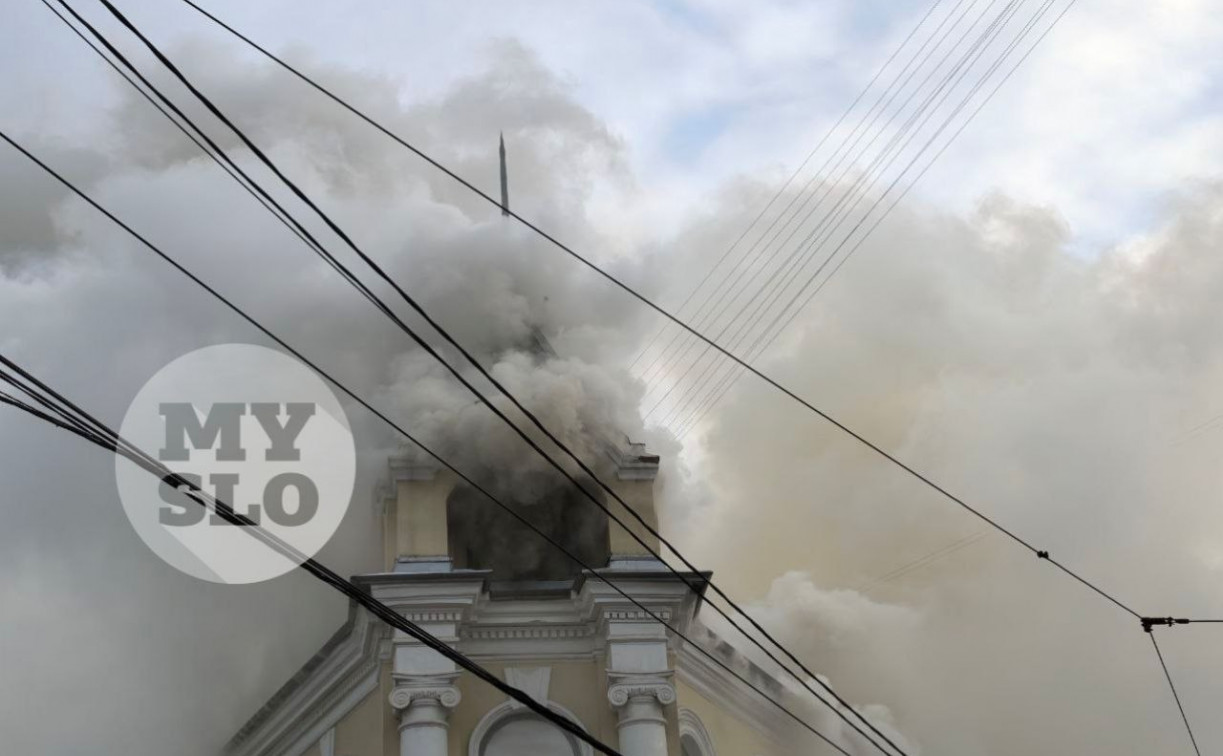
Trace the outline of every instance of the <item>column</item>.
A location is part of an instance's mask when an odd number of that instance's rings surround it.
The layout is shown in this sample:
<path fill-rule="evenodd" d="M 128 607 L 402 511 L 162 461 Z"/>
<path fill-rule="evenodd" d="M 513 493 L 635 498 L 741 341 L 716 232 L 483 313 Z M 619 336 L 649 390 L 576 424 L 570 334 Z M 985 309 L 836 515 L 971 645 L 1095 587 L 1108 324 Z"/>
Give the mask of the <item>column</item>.
<path fill-rule="evenodd" d="M 455 676 L 408 682 L 401 681 L 390 693 L 390 703 L 399 715 L 400 756 L 448 756 L 448 722 L 450 710 L 457 706 L 460 700 L 460 693 L 453 684 Z"/>
<path fill-rule="evenodd" d="M 626 675 L 610 673 L 608 697 L 618 716 L 619 751 L 626 756 L 667 756 L 666 720 L 663 707 L 675 702 L 676 694 L 668 676 L 642 675 Z"/>

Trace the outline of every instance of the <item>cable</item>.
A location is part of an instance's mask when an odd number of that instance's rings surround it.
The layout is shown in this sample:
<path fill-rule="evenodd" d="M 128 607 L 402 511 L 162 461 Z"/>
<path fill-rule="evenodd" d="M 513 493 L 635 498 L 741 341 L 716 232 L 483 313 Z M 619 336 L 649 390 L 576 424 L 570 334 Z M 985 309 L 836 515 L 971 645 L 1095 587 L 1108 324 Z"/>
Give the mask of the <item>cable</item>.
<path fill-rule="evenodd" d="M 99 0 L 215 117 L 223 123 L 304 203 L 356 254 L 450 345 L 454 348 L 515 406 L 528 420 L 581 469 L 584 474 L 625 509 L 648 533 L 673 552 L 695 575 L 701 572 L 593 470 L 571 450 L 435 320 L 373 260 L 240 129 L 178 69 L 172 61 L 108 0 Z M 698 595 L 701 589 L 689 577 L 674 568 L 594 495 L 568 470 L 507 416 L 456 368 L 443 359 L 437 351 L 386 307 L 381 310 L 423 349 L 441 364 L 475 396 L 581 493 L 605 513 L 674 575 Z M 765 633 L 762 627 L 710 579 L 703 583 L 755 627 L 824 690 L 848 707 L 848 703 L 800 662 L 794 655 Z M 715 602 L 708 603 L 798 682 L 818 697 L 808 681 L 777 659 L 761 642 L 751 637 Z M 68 6 L 65 0 L 58 0 L 130 69 L 130 62 L 118 55 L 112 45 Z M 873 732 L 902 754 L 903 750 L 857 711 L 855 715 Z M 878 743 L 868 738 L 882 753 L 887 753 Z M 168 105 L 167 98 L 148 85 Z M 189 119 L 175 108 L 182 118 Z"/>
<path fill-rule="evenodd" d="M 556 548 L 577 564 L 590 572 L 592 577 L 603 582 L 720 667 L 732 675 L 799 724 L 815 734 L 837 750 L 842 749 L 756 685 L 684 634 L 677 628 L 622 589 L 617 583 L 604 576 L 510 506 L 502 501 L 379 410 L 370 404 L 351 389 L 268 329 L 121 220 L 0 130 L 0 137 L 147 248 L 264 335 L 359 404 L 481 494 Z"/>
<path fill-rule="evenodd" d="M 774 389 L 818 416 L 920 482 L 1001 532 L 1034 554 L 1038 549 L 964 501 L 810 402 L 717 344 L 668 311 L 511 209 L 508 215 L 561 251 L 577 260 L 614 286 L 665 318 L 703 341 Z M 356 116 L 493 206 L 500 209 L 500 202 L 328 89 L 190 0 L 181 0 L 186 4 Z M 1135 617 L 1140 615 L 1114 599 L 1117 605 Z"/>
<path fill-rule="evenodd" d="M 858 190 L 881 162 L 888 158 L 899 143 L 901 151 L 908 142 L 900 143 L 901 138 L 912 129 L 915 122 L 932 106 L 936 108 L 943 102 L 934 103 L 935 98 L 946 89 L 958 71 L 966 65 L 988 42 L 998 23 L 1015 5 L 1016 0 L 1011 0 L 997 19 L 986 28 L 954 67 L 944 76 L 942 81 L 922 102 L 848 190 L 841 195 L 834 205 L 763 284 L 758 295 L 763 293 L 788 269 L 794 270 L 788 281 L 784 276 L 774 287 L 774 291 L 763 299 L 756 300 L 752 315 L 740 320 L 743 311 L 752 306 L 751 299 L 712 338 L 719 342 L 725 334 L 733 329 L 728 344 L 732 350 L 750 336 L 751 330 L 809 260 L 818 256 L 823 239 L 811 245 L 805 254 L 803 250 L 810 241 L 820 236 L 820 232 L 835 218 L 839 218 L 832 231 L 839 227 L 859 203 L 874 181 L 859 195 Z M 905 101 L 860 152 L 865 154 L 886 129 L 905 109 L 912 100 L 952 56 L 956 48 L 954 44 L 934 66 Z M 678 417 L 695 397 L 699 395 L 711 377 L 711 371 L 716 374 L 724 363 L 714 355 L 714 359 L 704 365 L 687 397 L 676 404 L 668 417 L 672 414 Z M 709 353 L 710 348 L 706 345 L 650 410 L 648 414 L 657 410 Z M 808 218 L 842 181 L 856 162 L 857 158 L 848 162 L 839 176 L 831 183 L 821 199 L 808 215 Z M 992 0 L 964 32 L 965 39 L 999 0 Z M 842 212 L 847 201 L 856 194 L 859 199 Z M 898 151 L 881 170 L 885 172 L 898 154 Z M 948 35 L 960 23 L 958 19 L 947 31 Z M 698 346 L 699 342 L 691 341 L 689 347 Z M 930 52 L 934 52 L 942 43 L 942 39 Z M 960 17 L 967 16 L 971 4 Z M 730 303 L 731 308 L 738 299 L 737 295 Z M 750 360 L 752 353 L 750 349 L 747 353 Z M 663 425 L 667 424 L 669 419 L 663 419 Z M 747 286 L 756 278 L 755 273 Z M 793 231 L 783 244 L 793 236 Z"/>
<path fill-rule="evenodd" d="M 997 530 L 1039 558 L 1043 558 L 1058 569 L 1082 583 L 1123 611 L 1137 618 L 1139 613 L 1060 563 L 1048 557 L 1048 552 L 1037 548 L 993 519 L 810 402 L 725 349 L 677 317 L 512 209 L 507 214 L 561 251 L 575 259 L 630 296 L 681 328 L 709 344 L 774 389 L 825 420 L 875 453 L 942 496 Z M 328 89 L 190 0 L 181 0 L 186 4 L 363 121 L 449 177 L 495 208 L 501 208 L 501 203 L 420 149 L 396 134 Z M 1054 25 L 1061 19 L 1073 4 L 1073 0 L 1055 20 Z M 1037 44 L 1047 35 L 1048 29 L 1037 39 Z M 1023 63 L 1031 49 L 1018 62 Z"/>
<path fill-rule="evenodd" d="M 987 522 L 1022 545 L 1034 552 L 1040 557 L 1046 559 L 1059 568 L 1113 603 L 1130 614 L 1137 615 L 1137 613 L 1114 598 L 1057 562 L 1049 558 L 1048 553 L 1043 551 L 1039 551 L 1023 540 L 986 516 L 952 495 L 897 459 L 830 417 L 776 382 L 752 368 L 734 355 L 730 353 L 671 314 L 643 296 L 637 293 L 624 284 L 563 245 L 558 241 L 512 211 L 508 213 L 534 231 L 594 270 L 622 289 L 682 328 L 715 347 L 719 351 L 756 375 L 764 381 L 827 420 L 875 451 L 940 493 Z M 493 199 L 431 159 L 411 146 L 403 143 L 409 148 L 440 169 L 459 181 L 491 203 L 498 204 Z M 205 15 L 209 15 L 189 0 L 183 0 Z M 327 94 L 338 101 L 333 95 L 323 90 Z M 341 104 L 345 104 L 351 110 L 355 110 L 341 101 Z M 1158 647 L 1156 643 L 1156 649 L 1158 654 Z M 1171 679 L 1169 675 L 1169 682 L 1171 685 Z M 1162 664 L 1162 655 L 1160 657 Z M 1196 741 L 1194 745 L 1196 750 Z M 1186 719 L 1186 727 L 1188 723 Z"/>
<path fill-rule="evenodd" d="M 794 309 L 772 338 L 776 338 L 823 288 L 891 212 L 950 146 L 1030 55 L 1074 4 L 1075 0 L 1070 0 L 1054 20 L 1000 80 L 916 176 L 896 197 L 870 227 L 841 258 L 829 274 L 805 299 L 798 309 Z M 885 191 L 881 198 L 885 197 L 920 157 L 920 152 L 910 164 Z M 722 391 L 716 398 L 700 411 L 702 417 L 726 391 Z M 700 420 L 699 416 L 684 429 L 685 433 Z M 1042 16 L 1048 10 L 1051 4 L 1047 4 L 1041 11 Z M 801 293 L 815 279 L 809 279 Z M 730 379 L 732 384 L 740 377 L 736 375 Z M 852 235 L 852 231 L 842 243 L 842 247 Z"/>
<path fill-rule="evenodd" d="M 688 576 L 682 575 L 664 560 L 621 520 L 608 510 L 603 504 L 590 494 L 580 483 L 527 436 L 507 417 L 451 366 L 447 363 L 425 342 L 409 327 L 392 312 L 366 287 L 340 263 L 334 260 L 322 245 L 298 222 L 265 191 L 237 165 L 229 161 L 236 171 L 242 175 L 258 190 L 260 194 L 268 198 L 271 203 L 283 212 L 311 243 L 311 248 L 318 254 L 323 256 L 352 284 L 357 288 L 386 315 L 418 343 L 423 348 L 455 375 L 463 384 L 486 404 L 495 414 L 512 428 L 538 453 L 542 456 L 588 498 L 607 514 L 612 520 L 622 527 L 650 553 L 659 559 L 660 563 L 680 579 L 687 586 L 696 593 L 701 593 L 700 588 L 691 581 Z M 160 98 L 170 108 L 188 123 L 207 142 L 219 151 L 214 142 L 178 108 L 144 77 L 138 71 L 112 44 L 66 3 L 60 0 L 61 5 L 65 6 L 73 16 L 87 28 L 109 50 Z M 878 747 L 877 743 L 863 732 L 851 721 L 847 719 L 836 708 L 831 706 L 811 687 L 809 682 L 795 674 L 756 640 L 752 639 L 781 668 L 792 675 L 820 701 L 831 708 L 853 728 L 861 733 L 870 742 Z M 599 479 L 589 468 L 585 468 L 589 474 L 636 518 L 648 528 L 648 524 L 617 495 Z M 718 605 L 710 603 L 714 610 L 726 618 L 731 624 L 742 632 L 742 628 Z M 813 680 L 839 701 L 844 701 L 840 697 L 818 678 L 811 675 Z M 689 562 L 684 561 L 696 575 L 701 573 Z M 565 448 L 565 450 L 582 467 L 582 463 Z M 875 729 L 871 723 L 863 719 L 868 728 Z M 494 384 L 500 386 L 491 376 L 487 376 Z M 879 733 L 880 737 L 887 741 L 887 736 Z M 725 597 L 715 585 L 714 590 Z M 862 719 L 860 714 L 854 710 L 855 715 Z M 271 166 L 269 161 L 270 167 L 275 171 L 275 166 Z M 251 144 L 252 149 L 259 149 Z M 525 408 L 518 405 L 525 413 Z M 483 369 L 476 363 L 478 369 Z M 554 442 L 559 443 L 554 437 Z"/>
<path fill-rule="evenodd" d="M 1185 711 L 1174 683 L 1156 640 L 1154 632 L 1149 630 L 1147 631 L 1164 673 L 1172 694 L 1182 718 L 1187 732 L 1195 752 L 1197 756 L 1201 756 L 1201 752 L 1199 748 Z"/>
<path fill-rule="evenodd" d="M 932 552 L 861 584 L 855 590 L 864 592 L 880 584 L 894 580 L 912 571 L 944 558 L 973 544 L 992 533 L 988 530 L 984 530 L 975 534 L 967 536 Z"/>
<path fill-rule="evenodd" d="M 285 556 L 300 562 L 303 569 L 358 603 L 392 627 L 406 633 L 529 709 L 537 715 L 607 756 L 620 756 L 618 751 L 603 743 L 575 723 L 538 702 L 531 696 L 504 682 L 480 665 L 446 644 L 316 560 L 309 558 L 244 515 L 234 512 L 228 504 L 210 495 L 124 439 L 108 427 L 39 380 L 1 353 L 0 363 L 24 378 L 26 391 L 31 386 L 55 399 L 65 410 L 74 413 L 82 422 L 94 427 L 98 434 L 96 438 L 85 437 L 100 446 L 123 456 L 161 480 L 192 489 L 189 498 L 272 547 Z M 19 387 L 23 383 L 6 372 L 0 370 L 0 380 Z"/>
<path fill-rule="evenodd" d="M 903 50 L 938 7 L 942 0 L 935 0 L 931 7 L 879 69 L 865 87 L 819 141 L 798 167 L 744 231 L 711 268 L 679 307 L 678 312 L 682 312 L 731 252 L 765 215 L 770 207 L 776 202 L 823 145 L 841 125 L 892 62 Z M 807 190 L 813 181 L 821 175 L 828 163 L 827 159 L 823 164 L 790 201 L 744 254 L 743 259 L 747 259 L 760 243 L 786 214 L 794 204 Z M 629 366 L 630 371 L 655 342 L 668 325 L 664 323 L 656 333 L 654 337 L 638 355 Z M 704 300 L 697 308 L 692 321 L 699 323 L 703 315 L 705 305 L 721 286 L 720 283 Z M 843 141 L 848 141 L 860 127 L 870 116 L 878 102 L 871 106 L 864 118 Z M 643 380 L 647 377 L 654 362 L 640 373 Z M 911 59 L 897 76 L 897 82 L 912 63 Z M 660 350 L 664 352 L 674 344 L 675 336 Z M 894 80 L 885 90 L 884 95 L 896 84 Z M 919 49 L 918 55 L 928 41 Z M 833 155 L 840 151 L 839 146 Z M 960 4 L 966 0 L 957 0 Z M 728 271 L 727 280 L 731 277 Z"/>
<path fill-rule="evenodd" d="M 301 231 L 301 235 L 304 235 L 305 239 L 310 245 L 312 250 L 324 257 L 335 268 L 351 283 L 356 287 L 372 302 L 385 314 L 393 320 L 398 325 L 411 335 L 420 344 L 429 351 L 429 346 L 422 341 L 400 320 L 371 292 L 345 268 L 331 257 L 329 253 L 314 238 L 311 234 L 286 211 L 255 182 L 242 171 L 243 170 L 231 161 L 229 161 L 226 155 L 226 160 L 233 166 L 235 170 L 249 181 L 263 196 L 267 197 L 272 204 L 283 212 L 293 222 L 295 227 Z M 65 6 L 73 15 L 76 18 L 92 32 L 108 49 L 136 74 L 137 77 L 154 91 L 154 93 L 166 103 L 168 107 L 169 107 L 177 113 L 185 120 L 200 134 L 202 138 L 219 151 L 214 142 L 182 113 L 175 105 L 161 94 L 160 91 L 151 85 L 146 78 L 141 75 L 127 59 L 102 36 L 86 21 L 69 6 L 61 0 L 61 4 Z M 859 729 L 855 723 L 845 718 L 839 711 L 820 696 L 817 692 L 810 688 L 810 685 L 796 676 L 800 683 L 804 685 L 819 701 L 830 708 L 849 724 L 850 726 L 861 734 L 870 742 L 877 747 L 879 747 L 877 743 Z M 670 571 L 678 577 L 691 589 L 699 595 L 700 590 L 691 583 L 687 578 L 676 571 L 667 564 L 659 557 L 660 563 L 664 564 Z M 714 659 L 715 663 L 726 668 L 730 673 L 749 685 L 749 687 L 764 696 L 764 692 L 760 690 L 728 667 L 727 667 L 718 660 Z M 797 720 L 801 724 L 809 729 L 822 738 L 825 737 L 820 733 L 812 728 L 800 719 L 797 718 L 794 714 L 783 707 L 781 707 L 786 714 Z M 502 418 L 506 422 L 517 430 L 516 426 L 512 423 L 494 407 L 490 405 L 490 408 Z M 571 477 L 566 475 L 583 493 L 589 497 L 591 495 L 583 488 Z M 460 375 L 456 374 L 457 377 L 471 390 L 479 395 L 469 383 Z M 623 522 L 614 517 L 611 513 L 604 509 L 610 517 L 623 527 L 626 527 Z M 698 646 L 689 639 L 685 638 L 686 641 L 707 655 L 709 654 Z M 724 616 L 726 616 L 724 611 L 720 607 L 713 605 L 715 610 Z M 779 666 L 789 672 L 791 671 L 784 666 L 781 662 L 772 656 Z M 726 617 L 731 624 L 738 628 L 738 626 L 732 618 Z M 431 352 L 436 359 L 445 363 L 435 352 Z M 823 688 L 828 686 L 823 686 L 822 682 L 817 679 L 816 682 L 821 684 Z M 543 454 L 542 449 L 535 447 L 541 454 Z M 596 505 L 600 505 L 601 509 L 601 502 L 595 501 Z M 835 748 L 836 746 L 829 741 L 827 742 Z M 873 729 L 869 722 L 865 723 Z M 528 438 L 528 443 L 534 445 Z M 767 648 L 763 650 L 768 654 Z M 630 534 L 635 536 L 630 530 Z M 484 403 L 488 404 L 487 399 Z M 640 538 L 636 539 L 641 542 Z M 449 368 L 449 364 L 445 366 Z M 833 696 L 837 696 L 834 692 Z M 588 568 L 588 565 L 583 565 Z M 670 629 L 675 630 L 675 628 L 671 628 Z M 648 546 L 645 547 L 649 550 Z M 678 634 L 682 637 L 682 634 Z M 886 736 L 883 736 L 886 740 Z M 663 624 L 666 625 L 665 621 Z M 631 598 L 626 596 L 626 598 Z"/>
<path fill-rule="evenodd" d="M 756 258 L 765 260 L 753 272 L 747 286 L 770 264 L 772 259 L 780 250 L 766 256 L 768 250 L 780 236 L 803 211 L 808 210 L 781 242 L 781 247 L 786 244 L 820 206 L 828 195 L 827 191 L 820 195 L 820 190 L 826 185 L 829 175 L 825 173 L 833 159 L 837 159 L 830 172 L 835 172 L 861 141 L 912 78 L 915 72 L 922 67 L 936 48 L 940 46 L 958 23 L 959 19 L 944 33 L 943 28 L 953 17 L 966 0 L 957 0 L 956 4 L 935 28 L 931 34 L 919 47 L 898 73 L 896 77 L 880 94 L 864 116 L 795 196 L 786 207 L 786 212 L 802 197 L 803 201 L 775 234 L 765 242 L 764 248 Z M 708 311 L 702 305 L 694 315 L 691 322 L 698 328 L 704 329 L 716 324 L 717 316 L 714 312 L 724 301 L 735 285 L 732 280 L 733 269 L 705 300 L 705 304 L 711 305 Z M 784 215 L 780 215 L 744 255 L 744 261 L 769 234 Z M 694 343 L 689 335 L 681 333 L 683 337 L 677 360 L 689 351 L 689 346 Z M 939 38 L 934 48 L 926 53 L 926 48 L 935 38 Z M 648 380 L 650 372 L 649 368 L 641 373 L 642 380 Z M 819 182 L 810 194 L 804 197 L 817 178 Z M 673 337 L 667 348 L 676 343 Z M 724 284 L 731 284 L 727 289 L 721 290 Z M 970 8 L 978 1 L 971 0 Z M 814 207 L 810 204 L 815 197 Z M 917 69 L 912 68 L 916 61 Z M 667 369 L 664 363 L 663 372 Z"/>
<path fill-rule="evenodd" d="M 318 244 L 297 226 L 281 205 L 268 195 L 260 193 L 262 188 L 250 181 L 246 175 L 226 153 L 203 133 L 197 138 L 164 107 L 155 100 L 129 75 L 125 72 L 81 32 L 47 0 L 40 1 L 70 30 L 86 44 L 139 94 L 220 167 L 281 223 L 308 246 L 315 249 Z M 66 8 L 92 32 L 96 34 L 95 30 L 69 6 L 65 4 Z M 323 253 L 324 260 L 341 275 L 345 275 L 328 255 Z M 153 87 L 138 71 L 132 68 L 135 75 L 147 86 Z M 127 61 L 113 48 L 108 48 L 122 60 Z M 175 108 L 175 112 L 186 120 L 186 116 Z M 363 295 L 369 300 L 369 294 L 363 291 Z M 188 119 L 187 124 L 195 128 Z"/>
<path fill-rule="evenodd" d="M 193 135 L 182 125 L 162 106 L 140 87 L 133 78 L 107 57 L 105 53 L 81 32 L 47 0 L 41 0 L 44 6 L 89 47 L 136 91 L 220 167 L 224 170 L 281 222 L 293 232 L 305 241 L 304 237 L 286 221 L 261 197 L 246 185 L 240 177 L 220 159 L 213 154 L 208 147 Z"/>
<path fill-rule="evenodd" d="M 963 79 L 1000 30 L 999 22 L 1008 23 L 1017 7 L 1013 0 L 981 34 L 961 59 L 943 78 L 942 82 L 932 91 L 847 191 L 843 194 L 829 213 L 794 251 L 785 265 L 773 274 L 770 281 L 787 266 L 793 270 L 788 279 L 779 282 L 765 299 L 756 303 L 754 310 L 731 336 L 731 348 L 735 349 L 751 336 L 752 331 L 809 262 L 817 258 L 822 248 L 868 194 L 883 173 L 887 171 L 947 97 Z M 720 358 L 707 363 L 685 400 L 677 404 L 663 424 L 683 416 L 687 407 L 695 402 L 695 407 L 700 407 L 706 400 L 700 396 L 704 388 L 727 366 Z M 749 360 L 755 359 L 779 334 L 766 338 L 771 329 L 793 303 L 793 299 L 779 310 L 773 319 L 753 341 L 746 353 Z M 817 277 L 839 252 L 839 245 L 816 269 L 811 277 Z M 919 86 L 919 90 L 950 57 L 950 51 Z M 727 385 L 727 379 L 739 373 L 733 366 L 720 385 Z M 694 367 L 709 351 L 707 346 L 690 367 Z M 866 212 L 864 219 L 879 205 L 877 200 Z M 886 159 L 877 176 L 872 177 L 878 165 Z M 852 204 L 840 211 L 851 197 L 857 197 Z M 802 247 L 814 239 L 806 253 L 802 253 Z M 992 3 L 976 21 L 983 19 Z M 706 397 L 717 394 L 719 387 Z M 827 234 L 820 235 L 824 228 L 828 229 Z M 846 236 L 852 237 L 856 227 Z M 827 225 L 835 219 L 835 225 Z"/>

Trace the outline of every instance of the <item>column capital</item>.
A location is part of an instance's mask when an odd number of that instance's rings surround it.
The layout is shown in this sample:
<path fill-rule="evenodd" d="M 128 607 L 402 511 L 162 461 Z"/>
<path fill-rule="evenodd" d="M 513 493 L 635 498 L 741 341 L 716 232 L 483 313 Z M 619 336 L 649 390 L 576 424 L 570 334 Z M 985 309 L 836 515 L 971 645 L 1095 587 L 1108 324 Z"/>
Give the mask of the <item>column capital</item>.
<path fill-rule="evenodd" d="M 410 707 L 413 703 L 427 700 L 447 709 L 451 709 L 457 706 L 461 700 L 461 693 L 454 684 L 458 675 L 441 675 L 409 679 L 397 676 L 395 681 L 396 685 L 389 695 L 389 702 L 396 711 L 402 712 Z"/>
<path fill-rule="evenodd" d="M 656 700 L 659 705 L 670 705 L 676 701 L 676 691 L 671 681 L 673 673 L 668 671 L 663 673 L 631 674 L 608 672 L 609 679 L 608 700 L 614 708 L 624 707 L 630 700 L 643 698 Z"/>

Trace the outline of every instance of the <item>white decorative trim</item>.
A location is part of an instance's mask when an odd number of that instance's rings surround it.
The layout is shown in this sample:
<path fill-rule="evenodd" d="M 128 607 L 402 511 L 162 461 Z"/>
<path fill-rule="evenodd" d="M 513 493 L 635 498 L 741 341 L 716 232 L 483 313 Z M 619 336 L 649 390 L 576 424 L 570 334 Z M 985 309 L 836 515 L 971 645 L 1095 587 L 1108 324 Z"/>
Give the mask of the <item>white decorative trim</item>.
<path fill-rule="evenodd" d="M 492 627 L 466 627 L 462 629 L 460 637 L 464 639 L 481 640 L 549 640 L 590 637 L 595 634 L 595 627 L 589 626 L 503 627 L 490 626 Z"/>
<path fill-rule="evenodd" d="M 676 703 L 676 691 L 670 680 L 672 673 L 650 674 L 622 674 L 608 671 L 608 678 L 613 681 L 608 690 L 608 699 L 613 707 L 618 708 L 625 706 L 632 698 L 649 697 L 654 698 L 663 706 Z"/>
<path fill-rule="evenodd" d="M 551 667 L 506 667 L 505 672 L 505 679 L 508 684 L 528 695 L 537 702 L 546 705 L 549 691 Z"/>
<path fill-rule="evenodd" d="M 482 756 L 481 751 L 486 740 L 500 722 L 506 718 L 520 716 L 536 716 L 522 704 L 512 699 L 493 708 L 482 717 L 470 735 L 467 752 L 468 756 Z M 568 709 L 554 702 L 542 702 L 551 710 L 567 719 L 585 732 L 589 732 L 588 728 Z M 590 745 L 571 736 L 566 733 L 566 735 L 577 748 L 580 756 L 593 756 L 593 750 Z"/>
<path fill-rule="evenodd" d="M 386 633 L 385 626 L 371 618 L 364 609 L 354 609 L 347 627 L 331 640 L 317 656 L 249 722 L 245 725 L 225 748 L 233 756 L 295 756 L 308 750 L 316 744 L 346 715 L 378 688 L 380 672 L 379 648 Z"/>
<path fill-rule="evenodd" d="M 396 680 L 396 686 L 388 696 L 390 704 L 396 711 L 406 710 L 415 701 L 423 699 L 436 700 L 443 707 L 453 709 L 461 702 L 461 694 L 458 688 L 454 685 L 457 675 L 444 675 L 432 677 L 423 676 L 412 680 L 401 678 Z"/>
<path fill-rule="evenodd" d="M 335 745 L 336 735 L 335 728 L 331 727 L 318 741 L 318 747 L 320 756 L 335 756 Z"/>
<path fill-rule="evenodd" d="M 678 714 L 678 721 L 681 740 L 686 736 L 691 738 L 696 742 L 699 749 L 699 756 L 716 756 L 716 752 L 710 735 L 698 716 L 689 709 L 681 707 Z"/>
<path fill-rule="evenodd" d="M 692 688 L 696 693 L 773 741 L 788 727 L 788 721 L 774 708 L 747 686 L 698 652 L 688 643 L 681 643 L 676 658 L 676 676 L 679 681 Z M 774 689 L 770 686 L 760 686 L 781 702 L 786 703 L 785 689 Z"/>

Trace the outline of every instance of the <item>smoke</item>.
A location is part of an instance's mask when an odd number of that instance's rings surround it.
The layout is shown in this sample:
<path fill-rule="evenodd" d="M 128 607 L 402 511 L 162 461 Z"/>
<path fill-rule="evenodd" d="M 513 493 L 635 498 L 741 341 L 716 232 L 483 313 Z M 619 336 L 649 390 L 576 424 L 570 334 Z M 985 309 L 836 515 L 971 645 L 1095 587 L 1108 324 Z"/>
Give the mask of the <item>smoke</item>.
<path fill-rule="evenodd" d="M 0 432 L 7 526 L 0 535 L 1 650 L 7 683 L 0 688 L 0 728 L 12 748 L 34 753 L 212 753 L 312 654 L 344 618 L 345 602 L 300 574 L 241 588 L 202 585 L 159 562 L 134 536 L 113 493 L 109 456 L 9 412 Z M 496 375 L 586 458 L 604 458 L 610 430 L 639 433 L 638 390 L 624 372 L 599 367 L 608 355 L 627 350 L 636 334 L 622 327 L 638 316 L 629 305 L 528 233 L 283 74 L 236 58 L 229 50 L 188 41 L 172 53 L 216 100 L 376 259 Z M 88 152 L 15 135 L 126 221 L 480 481 L 528 505 L 558 490 L 555 477 L 438 366 L 126 89 L 120 89 Z M 21 158 L 4 152 L 0 238 L 0 343 L 4 351 L 116 427 L 130 399 L 156 369 L 191 349 L 225 341 L 261 341 L 251 329 Z M 330 68 L 325 81 L 407 137 L 435 146 L 439 157 L 492 191 L 497 186 L 497 132 L 506 133 L 514 205 L 623 271 L 630 268 L 583 216 L 595 176 L 623 176 L 621 145 L 593 116 L 573 103 L 562 84 L 520 46 L 506 42 L 491 49 L 485 69 L 431 100 L 408 107 L 399 104 L 396 81 Z M 319 558 L 344 574 L 381 569 L 370 501 L 373 485 L 402 439 L 349 402 L 362 467 L 349 518 Z M 461 362 L 385 287 L 377 287 L 389 303 L 452 359 Z M 247 153 L 227 138 L 219 140 L 257 175 L 264 175 Z M 356 269 L 361 263 L 331 243 Z"/>
<path fill-rule="evenodd" d="M 1216 616 L 1221 525 L 1216 499 L 1221 348 L 1215 315 L 1223 275 L 1223 185 L 1203 181 L 1168 199 L 1155 229 L 1087 258 L 1067 252 L 1074 235 L 1054 209 L 1020 205 L 1002 196 L 987 196 L 970 217 L 957 218 L 914 206 L 890 219 L 759 366 L 1015 532 L 1147 615 Z M 1150 643 L 1134 619 L 822 421 L 748 378 L 695 437 L 702 451 L 703 505 L 679 514 L 689 547 L 734 594 L 760 597 L 755 608 L 764 622 L 855 702 L 879 704 L 920 751 L 953 754 L 1059 752 L 1173 752 L 1187 740 Z M 1212 671 L 1223 659 L 1207 625 L 1158 635 L 1201 743 L 1222 734 L 1208 710 L 1220 691 Z"/>
<path fill-rule="evenodd" d="M 667 463 L 660 486 L 663 527 L 734 596 L 755 597 L 754 612 L 854 702 L 920 752 L 955 755 L 1049 752 L 1168 752 L 1184 746 L 1182 728 L 1146 639 L 1134 620 L 996 534 L 975 538 L 985 525 L 766 388 L 746 379 L 684 447 L 639 419 L 643 388 L 624 369 L 644 333 L 657 326 L 638 306 L 471 195 L 285 76 L 220 49 L 190 40 L 173 51 L 202 86 L 503 382 L 586 459 L 599 459 L 611 429 L 651 443 Z M 912 203 L 892 216 L 759 366 L 1147 614 L 1214 615 L 1222 557 L 1213 426 L 1193 430 L 1223 410 L 1215 304 L 1223 287 L 1223 187 L 1203 182 L 1168 200 L 1157 228 L 1089 258 L 1068 253 L 1076 235 L 1055 211 L 991 195 L 965 218 Z M 342 621 L 344 603 L 300 575 L 246 588 L 201 586 L 154 559 L 132 533 L 109 486 L 111 460 L 69 438 L 12 416 L 0 428 L 7 527 L 0 532 L 0 648 L 8 683 L 0 688 L 0 727 L 13 751 L 44 753 L 211 753 Z M 100 200 L 478 478 L 544 500 L 555 489 L 541 462 L 433 363 L 125 89 L 87 151 L 21 136 Z M 651 294 L 683 291 L 776 188 L 746 179 L 721 188 L 675 235 L 636 249 L 590 213 L 597 189 L 642 200 L 627 168 L 626 146 L 523 48 L 507 41 L 493 50 L 486 69 L 427 101 L 405 106 L 401 81 L 315 64 L 326 83 L 497 196 L 497 132 L 507 136 L 512 206 Z M 5 153 L 0 191 L 0 347 L 113 424 L 150 373 L 189 349 L 256 335 L 34 169 Z M 402 452 L 397 437 L 352 407 L 364 470 L 347 525 L 321 556 L 343 573 L 377 567 L 368 495 L 387 455 Z M 1219 695 L 1220 648 L 1208 631 L 1192 625 L 1160 636 L 1202 743 L 1223 737 L 1208 708 Z M 229 137 L 223 141 L 240 161 L 255 166 Z M 947 556 L 907 567 L 942 549 Z"/>

